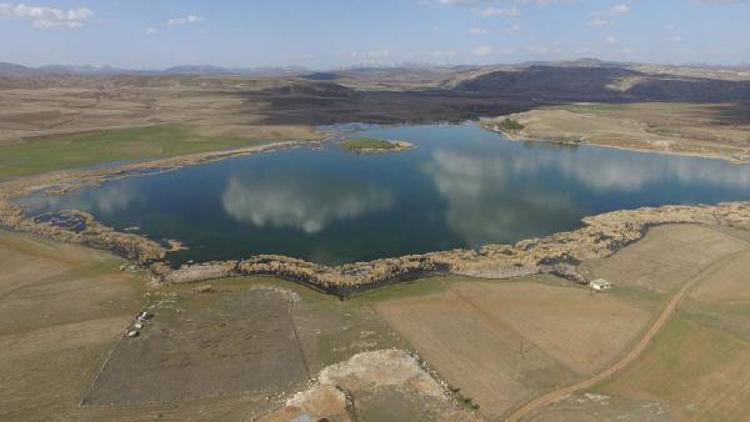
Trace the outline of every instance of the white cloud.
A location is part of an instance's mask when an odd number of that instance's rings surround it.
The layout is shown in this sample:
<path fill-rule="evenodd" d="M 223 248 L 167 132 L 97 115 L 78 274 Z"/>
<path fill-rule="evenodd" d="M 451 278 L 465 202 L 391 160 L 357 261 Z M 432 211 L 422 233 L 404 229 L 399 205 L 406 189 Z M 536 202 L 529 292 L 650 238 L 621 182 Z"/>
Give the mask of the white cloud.
<path fill-rule="evenodd" d="M 443 62 L 457 56 L 457 52 L 453 50 L 419 50 L 409 54 L 413 57 L 428 58 L 439 62 Z"/>
<path fill-rule="evenodd" d="M 509 8 L 503 9 L 490 6 L 480 11 L 480 15 L 485 16 L 497 16 L 516 17 L 521 15 L 520 10 L 515 6 Z"/>
<path fill-rule="evenodd" d="M 629 6 L 625 4 L 616 4 L 611 8 L 610 13 L 610 14 L 614 16 L 617 15 L 621 15 L 628 14 L 631 10 Z"/>
<path fill-rule="evenodd" d="M 473 50 L 473 54 L 479 56 L 485 56 L 490 55 L 493 51 L 492 47 L 485 45 L 477 47 Z"/>
<path fill-rule="evenodd" d="M 489 31 L 483 28 L 477 27 L 473 27 L 468 30 L 468 33 L 475 35 L 483 35 L 488 34 Z"/>
<path fill-rule="evenodd" d="M 502 2 L 497 0 L 437 0 L 438 3 L 449 5 L 466 6 L 474 6 L 491 3 L 497 3 Z M 546 6 L 555 3 L 559 2 L 561 0 L 506 0 L 506 2 L 521 4 L 535 4 L 541 6 Z"/>
<path fill-rule="evenodd" d="M 153 27 L 148 27 L 147 29 L 146 27 L 145 33 L 148 35 L 153 35 L 157 33 L 157 29 Z"/>
<path fill-rule="evenodd" d="M 609 26 L 612 22 L 612 18 L 625 15 L 631 13 L 631 8 L 626 4 L 616 4 L 609 9 L 605 11 L 598 11 L 592 12 L 588 15 L 592 18 L 588 21 L 589 26 Z"/>
<path fill-rule="evenodd" d="M 547 47 L 543 46 L 528 46 L 523 49 L 532 54 L 539 55 L 545 55 L 549 53 L 549 49 Z"/>
<path fill-rule="evenodd" d="M 476 0 L 439 0 L 439 3 L 450 5 L 472 5 L 478 3 L 478 1 Z"/>
<path fill-rule="evenodd" d="M 167 21 L 167 25 L 172 26 L 181 26 L 198 23 L 203 22 L 204 18 L 198 15 L 188 14 L 187 16 L 175 18 L 172 18 Z"/>
<path fill-rule="evenodd" d="M 390 55 L 390 51 L 387 49 L 383 49 L 381 50 L 377 50 L 361 51 L 363 52 L 357 51 L 352 51 L 349 55 L 353 58 L 366 58 L 370 59 L 377 58 L 385 58 Z"/>
<path fill-rule="evenodd" d="M 0 18 L 8 18 L 25 19 L 30 21 L 34 27 L 44 29 L 57 27 L 75 29 L 79 28 L 90 19 L 94 16 L 93 11 L 86 7 L 65 10 L 57 8 L 48 7 L 30 6 L 22 3 L 16 4 L 0 3 Z"/>
<path fill-rule="evenodd" d="M 700 4 L 719 5 L 735 4 L 742 3 L 750 1 L 750 0 L 694 0 L 695 2 Z"/>
<path fill-rule="evenodd" d="M 521 26 L 517 24 L 515 24 L 508 26 L 505 30 L 505 32 L 509 34 L 513 34 L 517 33 L 521 30 Z"/>
<path fill-rule="evenodd" d="M 592 26 L 606 26 L 610 25 L 611 21 L 609 19 L 601 17 L 595 17 L 589 21 L 589 25 Z"/>
<path fill-rule="evenodd" d="M 674 35 L 669 37 L 666 39 L 670 42 L 673 42 L 678 43 L 683 41 L 685 39 L 680 35 Z"/>
<path fill-rule="evenodd" d="M 616 38 L 612 36 L 608 36 L 605 38 L 605 42 L 610 45 L 614 45 L 618 42 Z"/>

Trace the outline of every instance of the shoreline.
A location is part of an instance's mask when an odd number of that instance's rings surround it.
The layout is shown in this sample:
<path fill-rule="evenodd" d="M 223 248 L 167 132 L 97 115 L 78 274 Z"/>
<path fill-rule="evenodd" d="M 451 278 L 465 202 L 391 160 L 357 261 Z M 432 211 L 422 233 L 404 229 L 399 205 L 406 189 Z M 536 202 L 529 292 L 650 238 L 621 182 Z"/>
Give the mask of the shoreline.
<path fill-rule="evenodd" d="M 147 272 L 152 281 L 158 283 L 190 283 L 225 278 L 255 275 L 275 276 L 342 297 L 383 286 L 433 275 L 450 274 L 481 278 L 500 279 L 544 273 L 554 274 L 579 283 L 588 281 L 577 272 L 578 265 L 585 260 L 610 256 L 621 249 L 643 238 L 651 227 L 670 224 L 713 224 L 750 229 L 750 202 L 730 202 L 716 205 L 668 205 L 656 208 L 643 208 L 617 211 L 583 218 L 584 227 L 573 231 L 557 233 L 546 237 L 522 240 L 511 245 L 505 244 L 487 245 L 478 250 L 458 249 L 352 263 L 331 267 L 281 255 L 256 255 L 246 259 L 208 262 L 185 265 L 177 269 L 172 269 L 162 262 L 149 265 Z"/>
<path fill-rule="evenodd" d="M 455 249 L 350 263 L 332 267 L 281 255 L 257 255 L 238 260 L 212 261 L 189 264 L 173 269 L 164 262 L 166 254 L 181 244 L 173 241 L 158 242 L 138 234 L 117 231 L 98 222 L 92 214 L 78 210 L 64 210 L 59 214 L 80 221 L 84 228 L 79 231 L 44 223 L 26 215 L 21 207 L 13 202 L 14 198 L 44 190 L 53 194 L 60 194 L 115 179 L 171 171 L 187 166 L 207 163 L 240 156 L 312 145 L 321 141 L 285 141 L 279 143 L 133 163 L 107 168 L 68 170 L 0 183 L 0 226 L 14 231 L 25 232 L 60 241 L 106 250 L 132 261 L 153 283 L 184 283 L 251 275 L 275 276 L 342 297 L 373 288 L 437 274 L 450 274 L 497 279 L 542 273 L 552 273 L 580 283 L 587 282 L 577 271 L 577 266 L 586 259 L 605 257 L 642 238 L 650 227 L 667 224 L 713 224 L 750 228 L 750 202 L 728 202 L 715 205 L 667 205 L 660 207 L 616 211 L 582 218 L 583 227 L 572 231 L 556 233 L 541 238 L 527 239 L 512 244 L 491 244 L 478 249 Z"/>
<path fill-rule="evenodd" d="M 24 209 L 13 201 L 16 198 L 44 190 L 49 194 L 64 194 L 87 186 L 91 186 L 126 177 L 145 176 L 176 170 L 183 167 L 214 162 L 225 159 L 316 144 L 321 140 L 305 140 L 303 141 L 286 141 L 225 151 L 214 151 L 148 161 L 143 161 L 105 168 L 64 170 L 7 181 L 0 183 L 0 226 L 12 231 L 30 233 L 54 240 L 85 245 L 97 249 L 109 250 L 142 266 L 163 259 L 179 242 L 170 240 L 160 243 L 138 234 L 117 231 L 98 222 L 92 214 L 79 210 L 63 210 L 60 214 L 80 220 L 84 228 L 78 232 L 60 227 L 39 222 L 25 214 Z"/>
<path fill-rule="evenodd" d="M 388 154 L 397 153 L 409 150 L 416 148 L 415 144 L 406 141 L 396 140 L 384 140 L 394 146 L 391 148 L 365 148 L 353 149 L 349 150 L 347 149 L 343 149 L 347 152 L 360 155 L 371 155 Z"/>
<path fill-rule="evenodd" d="M 516 132 L 504 130 L 494 123 L 490 123 L 481 120 L 477 123 L 484 129 L 493 132 L 502 134 L 506 139 L 516 142 L 537 142 L 573 146 L 589 146 L 614 149 L 618 150 L 652 154 L 710 159 L 723 161 L 738 165 L 750 164 L 750 155 L 746 158 L 741 159 L 734 156 L 730 156 L 718 154 L 704 153 L 658 149 L 642 148 L 623 146 L 604 144 L 586 141 L 575 142 L 563 139 L 555 139 L 554 136 L 544 137 L 532 136 Z"/>

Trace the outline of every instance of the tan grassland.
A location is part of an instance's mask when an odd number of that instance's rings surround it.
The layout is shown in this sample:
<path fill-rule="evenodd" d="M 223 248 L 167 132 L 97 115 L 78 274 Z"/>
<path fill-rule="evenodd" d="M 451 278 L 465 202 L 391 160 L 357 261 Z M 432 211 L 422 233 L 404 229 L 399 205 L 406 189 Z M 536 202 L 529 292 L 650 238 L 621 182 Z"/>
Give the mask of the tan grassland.
<path fill-rule="evenodd" d="M 663 230 L 664 248 L 654 248 L 660 239 L 655 237 L 639 243 L 608 259 L 594 262 L 591 267 L 596 275 L 615 274 L 637 255 L 650 260 L 665 255 L 665 269 L 647 264 L 644 272 L 651 272 L 653 276 L 628 285 L 626 272 L 616 276 L 615 283 L 622 283 L 619 294 L 631 301 L 641 302 L 648 307 L 669 298 L 666 306 L 659 308 L 660 316 L 638 345 L 612 367 L 606 376 L 594 377 L 573 387 L 562 389 L 533 401 L 512 416 L 530 420 L 593 420 L 593 415 L 616 414 L 620 420 L 632 421 L 643 420 L 740 420 L 748 411 L 747 405 L 750 394 L 747 381 L 750 377 L 746 370 L 749 343 L 747 337 L 738 336 L 735 315 L 726 311 L 721 301 L 729 299 L 721 294 L 729 278 L 730 283 L 750 271 L 750 262 L 747 258 L 750 243 L 744 240 L 744 232 L 718 231 L 707 249 L 693 244 L 696 238 L 705 238 L 712 229 L 696 227 L 678 237 Z M 698 259 L 674 265 L 673 248 L 689 253 L 699 249 L 713 259 Z M 667 286 L 661 289 L 655 287 L 663 283 Z"/>
<path fill-rule="evenodd" d="M 487 128 L 503 132 L 511 139 L 551 141 L 575 144 L 592 144 L 610 147 L 663 153 L 717 158 L 740 162 L 750 161 L 750 112 L 746 104 L 637 103 L 624 104 L 579 103 L 569 105 L 542 107 L 529 111 L 485 120 L 481 123 Z M 522 129 L 515 131 L 505 131 L 499 124 L 507 117 L 523 125 Z"/>
<path fill-rule="evenodd" d="M 0 338 L 6 359 L 0 370 L 11 388 L 3 390 L 3 419 L 141 420 L 145 418 L 247 420 L 258 415 L 270 418 L 307 414 L 347 420 L 351 415 L 432 420 L 438 415 L 454 415 L 447 420 L 471 420 L 474 406 L 479 417 L 498 420 L 534 397 L 587 379 L 617 361 L 639 341 L 674 291 L 693 278 L 696 289 L 633 362 L 618 371 L 604 384 L 588 388 L 527 415 L 533 420 L 595 420 L 595 416 L 613 415 L 624 420 L 663 420 L 674 417 L 703 420 L 734 419 L 745 412 L 748 391 L 743 386 L 747 341 L 700 320 L 692 301 L 714 304 L 730 299 L 724 283 L 736 285 L 748 269 L 746 232 L 713 226 L 667 225 L 650 229 L 645 238 L 608 258 L 586 261 L 583 266 L 590 276 L 610 276 L 616 289 L 599 295 L 554 276 L 521 277 L 507 281 L 479 280 L 452 276 L 431 278 L 382 289 L 343 301 L 277 279 L 253 277 L 217 280 L 210 286 L 181 285 L 156 287 L 145 296 L 142 279 L 118 270 L 122 260 L 78 246 L 5 232 L 0 235 L 0 261 L 8 271 L 0 277 Z M 435 377 L 404 370 L 411 358 L 378 354 L 341 364 L 359 353 L 392 348 L 411 349 L 435 371 L 441 396 L 413 386 L 434 383 Z M 122 337 L 135 311 L 145 307 L 156 316 L 135 340 Z M 272 366 L 281 351 L 297 356 L 269 378 L 252 365 Z M 371 384 L 365 368 L 395 365 L 393 383 L 383 371 L 373 373 L 385 385 Z M 650 262 L 634 282 L 621 270 L 639 261 Z M 306 380 L 321 371 L 320 384 L 307 392 Z M 674 264 L 681 252 L 696 258 Z M 257 326 L 256 312 L 264 312 L 263 326 Z M 729 376 L 735 384 L 724 385 Z"/>

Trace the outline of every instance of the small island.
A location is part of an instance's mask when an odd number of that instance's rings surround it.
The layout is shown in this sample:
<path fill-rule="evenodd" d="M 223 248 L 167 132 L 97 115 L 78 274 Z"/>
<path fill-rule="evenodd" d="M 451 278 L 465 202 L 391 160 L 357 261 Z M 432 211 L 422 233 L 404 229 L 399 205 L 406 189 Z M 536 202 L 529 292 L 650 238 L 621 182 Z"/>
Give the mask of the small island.
<path fill-rule="evenodd" d="M 408 142 L 397 140 L 386 140 L 374 138 L 363 137 L 359 138 L 347 139 L 340 144 L 341 148 L 350 152 L 366 154 L 367 153 L 374 153 L 397 152 L 403 151 L 409 149 L 414 148 L 414 145 Z"/>

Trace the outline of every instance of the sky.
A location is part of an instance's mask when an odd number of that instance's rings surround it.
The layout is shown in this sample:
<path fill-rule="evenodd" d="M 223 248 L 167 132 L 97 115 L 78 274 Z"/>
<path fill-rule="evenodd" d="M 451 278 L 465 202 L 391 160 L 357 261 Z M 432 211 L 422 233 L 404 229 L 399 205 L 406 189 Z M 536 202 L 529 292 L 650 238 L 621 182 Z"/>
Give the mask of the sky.
<path fill-rule="evenodd" d="M 102 65 L 153 70 L 182 64 L 208 64 L 229 67 L 295 66 L 323 69 L 368 65 L 387 66 L 409 63 L 436 64 L 487 64 L 594 57 L 605 60 L 681 64 L 685 63 L 734 64 L 750 63 L 750 0 L 295 0 L 30 0 L 24 3 L 0 2 L 0 61 L 36 66 L 45 64 Z"/>

